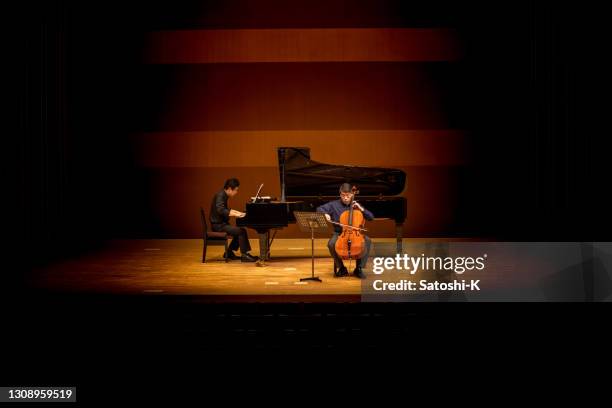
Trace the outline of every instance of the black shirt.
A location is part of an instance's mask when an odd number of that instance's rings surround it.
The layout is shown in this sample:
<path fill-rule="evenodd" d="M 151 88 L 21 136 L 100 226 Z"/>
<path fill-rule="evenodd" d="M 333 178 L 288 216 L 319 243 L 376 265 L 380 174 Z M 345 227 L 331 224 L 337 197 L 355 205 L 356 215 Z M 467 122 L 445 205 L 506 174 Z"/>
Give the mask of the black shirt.
<path fill-rule="evenodd" d="M 228 205 L 228 196 L 224 190 L 221 190 L 214 195 L 212 201 L 210 211 L 210 215 L 209 219 L 211 224 L 229 224 L 229 215 L 230 211 Z"/>

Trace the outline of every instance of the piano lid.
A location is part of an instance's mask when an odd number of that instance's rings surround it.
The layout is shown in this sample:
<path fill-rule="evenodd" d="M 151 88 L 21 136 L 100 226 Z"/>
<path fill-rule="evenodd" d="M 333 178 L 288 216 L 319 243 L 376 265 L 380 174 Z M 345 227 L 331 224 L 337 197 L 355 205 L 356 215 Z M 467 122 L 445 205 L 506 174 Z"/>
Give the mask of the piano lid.
<path fill-rule="evenodd" d="M 368 196 L 387 195 L 398 195 L 404 190 L 406 177 L 405 172 L 400 169 L 372 167 L 364 167 L 345 165 L 337 165 L 321 163 L 310 159 L 310 147 L 278 147 L 278 153 L 282 200 L 289 196 L 336 196 L 340 185 L 346 181 L 359 187 L 360 195 Z"/>

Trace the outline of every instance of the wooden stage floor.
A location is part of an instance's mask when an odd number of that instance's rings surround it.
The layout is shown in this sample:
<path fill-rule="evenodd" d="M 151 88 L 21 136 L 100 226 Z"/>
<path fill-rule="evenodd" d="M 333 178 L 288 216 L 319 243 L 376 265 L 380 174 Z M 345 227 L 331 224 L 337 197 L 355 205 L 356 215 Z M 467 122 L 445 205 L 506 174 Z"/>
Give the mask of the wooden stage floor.
<path fill-rule="evenodd" d="M 266 301 L 285 301 L 295 297 L 314 297 L 310 300 L 326 301 L 330 300 L 359 301 L 361 293 L 361 280 L 351 276 L 340 278 L 333 278 L 333 262 L 328 252 L 326 239 L 316 239 L 315 244 L 315 275 L 320 277 L 324 282 L 299 281 L 311 275 L 310 239 L 275 239 L 271 250 L 272 259 L 263 268 L 251 263 L 242 263 L 238 260 L 226 263 L 222 260 L 223 246 L 208 246 L 207 263 L 201 263 L 202 241 L 197 239 L 162 239 L 157 240 L 111 240 L 105 247 L 87 254 L 57 262 L 35 270 L 28 280 L 28 287 L 49 292 L 73 293 L 175 295 L 191 295 L 234 300 L 265 297 Z M 444 239 L 405 239 L 404 242 L 445 241 Z M 253 254 L 258 253 L 258 240 L 251 240 Z M 394 243 L 394 239 L 379 239 L 374 241 Z"/>

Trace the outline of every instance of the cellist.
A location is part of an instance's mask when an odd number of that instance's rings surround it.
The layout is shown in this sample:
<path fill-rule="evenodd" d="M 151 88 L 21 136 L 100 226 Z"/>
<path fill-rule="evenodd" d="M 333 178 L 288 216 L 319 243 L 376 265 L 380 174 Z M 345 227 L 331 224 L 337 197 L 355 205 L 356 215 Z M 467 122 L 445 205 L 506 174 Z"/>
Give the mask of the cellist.
<path fill-rule="evenodd" d="M 354 195 L 352 187 L 349 183 L 343 183 L 340 187 L 339 191 L 340 195 L 339 199 L 327 203 L 318 207 L 317 212 L 324 213 L 328 221 L 339 222 L 341 216 L 344 211 L 349 210 L 350 203 L 353 202 L 354 208 L 360 210 L 363 214 L 366 220 L 370 221 L 374 219 L 374 215 L 360 204 L 352 201 Z M 342 233 L 342 227 L 334 223 L 334 233 L 328 243 L 328 248 L 338 267 L 334 277 L 340 277 L 348 275 L 348 271 L 341 258 L 336 252 L 335 246 L 339 235 Z M 352 274 L 361 279 L 365 278 L 362 268 L 366 266 L 369 251 L 371 246 L 371 241 L 368 237 L 364 235 L 365 243 L 365 253 L 360 259 L 356 260 L 356 266 Z"/>

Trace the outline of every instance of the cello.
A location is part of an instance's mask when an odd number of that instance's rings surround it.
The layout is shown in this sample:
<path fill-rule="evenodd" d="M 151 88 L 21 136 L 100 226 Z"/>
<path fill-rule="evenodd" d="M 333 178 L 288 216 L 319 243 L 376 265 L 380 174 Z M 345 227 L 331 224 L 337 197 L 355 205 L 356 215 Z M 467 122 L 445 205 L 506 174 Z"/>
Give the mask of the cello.
<path fill-rule="evenodd" d="M 365 242 L 365 238 L 362 232 L 366 231 L 365 227 L 365 218 L 360 209 L 354 209 L 356 201 L 354 200 L 355 196 L 358 192 L 354 185 L 352 189 L 353 196 L 349 205 L 349 209 L 343 212 L 340 217 L 340 222 L 334 224 L 342 226 L 342 232 L 339 236 L 335 244 L 336 253 L 344 260 L 361 259 L 365 254 L 366 249 Z"/>

